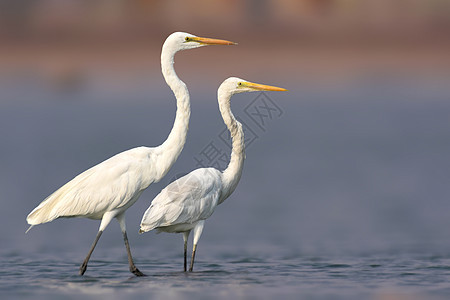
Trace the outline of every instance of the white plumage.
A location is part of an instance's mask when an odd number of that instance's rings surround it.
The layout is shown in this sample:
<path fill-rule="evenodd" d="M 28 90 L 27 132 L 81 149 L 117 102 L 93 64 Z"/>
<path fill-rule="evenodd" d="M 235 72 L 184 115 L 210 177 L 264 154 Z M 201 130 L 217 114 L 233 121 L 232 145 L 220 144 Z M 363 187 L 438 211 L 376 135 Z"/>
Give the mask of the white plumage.
<path fill-rule="evenodd" d="M 167 139 L 162 145 L 155 147 L 140 147 L 125 151 L 114 156 L 91 168 L 77 176 L 48 197 L 27 216 L 27 222 L 32 226 L 48 222 L 63 217 L 83 217 L 102 220 L 96 238 L 80 268 L 80 275 L 84 274 L 90 257 L 103 231 L 113 218 L 117 219 L 121 227 L 128 256 L 130 271 L 138 276 L 144 275 L 135 267 L 131 254 L 126 233 L 125 218 L 125 211 L 136 202 L 144 190 L 152 183 L 160 180 L 164 177 L 178 157 L 182 150 L 186 139 L 190 114 L 190 102 L 189 93 L 186 86 L 178 77 L 173 67 L 175 54 L 179 51 L 214 44 L 229 45 L 234 43 L 228 41 L 197 37 L 191 34 L 181 32 L 177 32 L 170 35 L 164 43 L 161 55 L 161 66 L 164 78 L 172 90 L 177 100 L 177 110 L 174 125 Z"/>
<path fill-rule="evenodd" d="M 159 231 L 180 233 L 193 229 L 197 221 L 207 219 L 214 211 L 219 199 L 222 188 L 222 173 L 214 168 L 202 168 L 193 171 L 187 175 L 171 183 L 158 194 L 153 200 L 149 209 L 145 212 L 141 226 L 141 231 L 149 231 L 156 228 Z"/>
<path fill-rule="evenodd" d="M 196 248 L 204 226 L 204 221 L 212 215 L 216 207 L 230 196 L 235 189 L 241 177 L 245 157 L 244 148 L 244 136 L 242 126 L 235 118 L 231 111 L 230 104 L 230 99 L 233 94 L 260 90 L 273 91 L 284 91 L 286 89 L 252 83 L 235 77 L 231 77 L 224 81 L 218 89 L 218 101 L 222 117 L 232 137 L 232 151 L 229 166 L 222 172 L 213 168 L 203 168 L 197 169 L 171 183 L 156 196 L 142 217 L 140 228 L 140 233 L 146 232 L 155 229 L 159 232 L 183 233 L 184 245 L 184 271 L 187 271 L 187 240 L 191 231 L 194 231 L 192 256 L 189 271 L 193 270 L 194 261 Z"/>
<path fill-rule="evenodd" d="M 106 212 L 117 211 L 118 213 L 125 210 L 130 206 L 135 203 L 141 192 L 147 188 L 156 178 L 152 168 L 145 168 L 154 164 L 155 156 L 153 148 L 139 147 L 122 152 L 85 171 L 64 185 L 48 197 L 28 215 L 27 220 L 29 224 L 34 225 L 49 222 L 61 217 L 84 217 L 92 219 L 101 219 Z"/>

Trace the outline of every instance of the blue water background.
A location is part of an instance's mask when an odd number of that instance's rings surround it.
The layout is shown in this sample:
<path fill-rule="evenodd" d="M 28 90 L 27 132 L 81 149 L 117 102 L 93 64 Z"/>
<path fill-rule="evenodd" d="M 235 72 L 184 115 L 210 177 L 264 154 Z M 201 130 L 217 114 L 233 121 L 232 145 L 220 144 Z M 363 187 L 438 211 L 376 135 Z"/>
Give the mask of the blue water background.
<path fill-rule="evenodd" d="M 125 249 L 117 222 L 112 222 L 102 236 L 84 278 L 77 275 L 78 268 L 95 236 L 100 222 L 83 219 L 65 219 L 38 226 L 26 234 L 26 215 L 48 195 L 82 171 L 121 151 L 141 145 L 153 146 L 161 143 L 169 132 L 174 119 L 175 103 L 167 87 L 137 86 L 134 91 L 106 88 L 99 84 L 72 90 L 54 90 L 34 81 L 2 82 L 0 108 L 0 199 L 2 206 L 0 233 L 1 247 L 0 294 L 12 298 L 56 299 L 61 298 L 100 298 L 121 299 L 128 297 L 201 299 L 218 298 L 254 299 L 276 297 L 326 299 L 408 297 L 413 299 L 450 297 L 450 81 L 444 78 L 428 79 L 363 78 L 351 85 L 320 88 L 288 83 L 289 93 L 265 93 L 279 110 L 260 127 L 250 116 L 249 111 L 258 105 L 256 93 L 235 96 L 232 101 L 233 112 L 252 130 L 254 139 L 248 148 L 243 176 L 237 190 L 208 220 L 199 244 L 194 274 L 182 273 L 182 236 L 171 234 L 137 233 L 141 217 L 155 195 L 175 177 L 196 168 L 203 149 L 212 142 L 225 154 L 230 151 L 220 138 L 224 127 L 218 111 L 214 88 L 192 92 L 192 115 L 187 143 L 180 157 L 165 179 L 151 186 L 127 212 L 128 235 L 136 264 L 149 277 L 135 278 L 128 271 Z"/>

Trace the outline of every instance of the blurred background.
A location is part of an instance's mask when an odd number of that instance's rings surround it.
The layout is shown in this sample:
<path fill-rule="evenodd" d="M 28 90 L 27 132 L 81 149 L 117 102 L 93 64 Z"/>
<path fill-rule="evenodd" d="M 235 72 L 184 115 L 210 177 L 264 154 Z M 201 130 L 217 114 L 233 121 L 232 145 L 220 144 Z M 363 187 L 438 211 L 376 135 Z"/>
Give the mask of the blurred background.
<path fill-rule="evenodd" d="M 312 254 L 321 251 L 332 254 L 380 251 L 428 251 L 439 253 L 450 250 L 450 183 L 450 2 L 445 0 L 366 0 L 305 0 L 127 1 L 17 0 L 0 2 L 0 200 L 4 208 L 0 236 L 3 251 L 61 255 L 73 253 L 82 258 L 94 238 L 99 222 L 84 220 L 59 220 L 35 228 L 26 236 L 26 215 L 47 196 L 82 171 L 121 151 L 141 145 L 154 146 L 163 142 L 171 128 L 175 113 L 175 100 L 160 73 L 160 51 L 165 38 L 174 31 L 184 31 L 200 36 L 227 39 L 240 43 L 232 47 L 213 46 L 177 54 L 175 67 L 179 76 L 189 87 L 192 100 L 191 125 L 185 149 L 166 178 L 150 187 L 126 214 L 130 241 L 137 261 L 160 249 L 178 256 L 182 246 L 181 236 L 148 234 L 137 236 L 138 226 L 142 215 L 155 195 L 176 176 L 198 167 L 198 160 L 206 146 L 213 142 L 226 154 L 230 149 L 219 139 L 224 127 L 217 108 L 216 89 L 228 76 L 238 76 L 251 81 L 286 87 L 290 92 L 264 94 L 277 111 L 260 127 L 249 112 L 260 104 L 256 93 L 233 97 L 232 109 L 247 126 L 253 142 L 248 146 L 246 164 L 240 185 L 231 198 L 221 205 L 207 223 L 199 247 L 199 260 L 217 251 L 222 253 L 245 252 L 256 256 Z M 125 256 L 118 225 L 112 222 L 93 255 L 99 257 L 114 248 Z"/>
<path fill-rule="evenodd" d="M 188 54 L 190 63 L 182 61 L 177 65 L 180 73 L 199 64 L 200 57 L 206 60 L 215 59 L 215 66 L 187 75 L 185 80 L 197 88 L 202 88 L 204 80 L 214 80 L 209 76 L 203 76 L 205 72 L 215 72 L 219 78 L 204 85 L 217 84 L 225 74 L 253 75 L 268 72 L 283 76 L 283 82 L 316 84 L 320 87 L 330 84 L 359 80 L 363 77 L 382 78 L 389 76 L 424 77 L 448 75 L 450 4 L 447 0 L 403 0 L 399 1 L 379 0 L 358 1 L 350 0 L 270 0 L 174 1 L 119 1 L 59 1 L 45 0 L 21 1 L 2 1 L 0 9 L 1 73 L 8 78 L 32 77 L 53 88 L 74 90 L 106 81 L 116 81 L 109 88 L 123 89 L 142 84 L 161 86 L 153 77 L 160 78 L 158 56 L 163 41 L 173 31 L 183 31 L 200 35 L 233 39 L 241 44 L 235 49 L 221 48 Z"/>

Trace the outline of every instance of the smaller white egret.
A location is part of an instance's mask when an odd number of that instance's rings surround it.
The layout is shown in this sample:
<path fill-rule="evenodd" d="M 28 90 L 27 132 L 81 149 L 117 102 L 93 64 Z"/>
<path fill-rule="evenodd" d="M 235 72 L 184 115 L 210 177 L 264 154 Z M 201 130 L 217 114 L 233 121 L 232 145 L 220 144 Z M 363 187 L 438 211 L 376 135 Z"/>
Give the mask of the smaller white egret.
<path fill-rule="evenodd" d="M 245 157 L 244 148 L 244 135 L 241 123 L 237 121 L 231 111 L 230 104 L 231 96 L 238 93 L 256 91 L 286 91 L 286 89 L 253 83 L 234 77 L 230 77 L 221 84 L 218 90 L 218 97 L 219 107 L 223 120 L 231 134 L 232 142 L 232 150 L 230 162 L 226 169 L 222 172 L 214 168 L 199 168 L 171 183 L 166 187 L 155 197 L 150 206 L 145 212 L 141 221 L 139 233 L 147 232 L 154 229 L 160 232 L 183 233 L 184 245 L 184 272 L 187 268 L 187 241 L 190 233 L 193 229 L 193 248 L 189 271 L 193 270 L 196 248 L 203 229 L 205 220 L 211 216 L 217 206 L 229 197 L 236 188 L 241 176 Z"/>

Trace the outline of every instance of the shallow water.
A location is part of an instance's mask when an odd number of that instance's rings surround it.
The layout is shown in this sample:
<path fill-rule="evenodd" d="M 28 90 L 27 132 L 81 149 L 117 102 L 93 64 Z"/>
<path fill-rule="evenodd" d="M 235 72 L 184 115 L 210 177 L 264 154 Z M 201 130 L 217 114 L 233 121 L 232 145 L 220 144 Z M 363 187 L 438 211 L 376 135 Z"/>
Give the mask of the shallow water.
<path fill-rule="evenodd" d="M 381 299 L 403 297 L 407 299 L 444 298 L 450 291 L 450 256 L 443 257 L 420 255 L 408 255 L 332 256 L 309 256 L 258 258 L 235 255 L 232 259 L 218 257 L 214 260 L 200 258 L 193 273 L 180 272 L 181 261 L 139 259 L 139 268 L 148 275 L 138 278 L 127 272 L 127 265 L 123 255 L 105 257 L 101 260 L 93 259 L 84 277 L 76 275 L 80 262 L 73 259 L 62 260 L 56 256 L 39 260 L 25 260 L 18 254 L 2 256 L 1 295 L 25 298 L 52 299 L 63 297 L 95 297 L 99 296 L 119 299 L 127 296 L 153 298 L 167 298 L 171 299 L 186 298 L 190 299 L 227 298 L 248 299 L 259 298 L 268 299 L 278 296 L 290 298 L 337 299 Z"/>
<path fill-rule="evenodd" d="M 214 92 L 194 96 L 189 136 L 182 154 L 165 179 L 151 186 L 127 212 L 128 235 L 136 264 L 148 277 L 136 278 L 129 273 L 120 230 L 116 222 L 112 222 L 104 233 L 95 251 L 85 276 L 77 276 L 78 268 L 95 236 L 99 222 L 81 219 L 60 220 L 38 226 L 25 235 L 27 214 L 50 193 L 85 169 L 121 151 L 140 145 L 156 145 L 164 140 L 173 122 L 174 104 L 168 103 L 165 88 L 150 104 L 145 87 L 133 94 L 109 93 L 88 90 L 67 95 L 33 86 L 24 88 L 3 85 L 0 107 L 0 134 L 2 138 L 0 180 L 0 200 L 2 204 L 0 291 L 1 297 L 42 299 L 107 297 L 113 299 L 128 297 L 201 299 L 220 298 L 254 299 L 274 297 L 324 299 L 413 299 L 448 298 L 450 294 L 450 158 L 450 84 L 437 86 L 435 82 L 393 83 L 388 81 L 326 91 L 299 86 L 284 94 L 267 94 L 281 111 L 260 128 L 250 117 L 248 107 L 259 94 L 238 95 L 232 105 L 233 111 L 250 128 L 246 135 L 254 137 L 247 149 L 247 157 L 241 182 L 236 191 L 207 221 L 199 246 L 193 274 L 182 273 L 182 236 L 170 234 L 137 234 L 140 219 L 155 195 L 175 177 L 196 168 L 203 149 L 212 142 L 224 153 L 230 152 L 222 137 L 223 125 L 218 113 Z"/>

